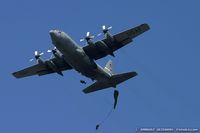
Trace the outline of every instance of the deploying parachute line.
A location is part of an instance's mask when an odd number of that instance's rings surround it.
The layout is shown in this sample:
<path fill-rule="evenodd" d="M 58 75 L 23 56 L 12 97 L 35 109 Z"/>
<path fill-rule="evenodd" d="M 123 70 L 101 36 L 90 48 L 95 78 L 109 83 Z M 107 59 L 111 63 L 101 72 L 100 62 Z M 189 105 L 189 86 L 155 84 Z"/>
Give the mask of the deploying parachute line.
<path fill-rule="evenodd" d="M 114 111 L 113 106 L 110 111 L 109 111 L 107 115 L 100 123 L 96 125 L 96 130 L 98 130 L 101 125 L 107 120 L 113 111 L 113 109 Z"/>
<path fill-rule="evenodd" d="M 107 115 L 100 123 L 96 125 L 96 130 L 98 130 L 101 125 L 109 118 L 111 114 L 116 108 L 119 94 L 119 91 L 115 90 L 113 95 L 114 97 L 114 104 L 110 111 L 109 111 Z"/>

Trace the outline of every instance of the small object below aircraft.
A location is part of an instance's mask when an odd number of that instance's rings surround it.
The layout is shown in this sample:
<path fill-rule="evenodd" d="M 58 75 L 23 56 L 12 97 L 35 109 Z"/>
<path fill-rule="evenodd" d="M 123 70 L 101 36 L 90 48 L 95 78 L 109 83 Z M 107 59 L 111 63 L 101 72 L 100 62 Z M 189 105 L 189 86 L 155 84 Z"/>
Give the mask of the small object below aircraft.
<path fill-rule="evenodd" d="M 96 126 L 96 130 L 98 130 L 100 125 L 98 123 Z"/>
<path fill-rule="evenodd" d="M 112 70 L 112 62 L 110 59 L 104 68 L 103 68 L 95 62 L 95 61 L 104 57 L 108 55 L 114 56 L 114 52 L 124 46 L 133 41 L 133 37 L 134 38 L 143 33 L 149 30 L 150 28 L 147 24 L 143 24 L 136 27 L 127 30 L 117 34 L 113 35 L 109 31 L 112 27 L 107 28 L 104 24 L 102 27 L 102 33 L 97 36 L 99 36 L 103 34 L 105 38 L 101 40 L 94 42 L 91 40 L 95 37 L 90 35 L 90 32 L 87 32 L 85 38 L 80 41 L 86 40 L 87 45 L 82 47 L 77 44 L 68 34 L 62 31 L 58 30 L 50 30 L 50 35 L 52 42 L 55 46 L 53 50 L 48 50 L 48 52 L 52 52 L 52 56 L 49 60 L 44 60 L 41 56 L 44 54 L 37 51 L 35 51 L 35 57 L 37 64 L 24 69 L 13 73 L 16 78 L 21 78 L 34 75 L 38 75 L 40 76 L 53 73 L 56 73 L 63 76 L 63 71 L 68 70 L 74 69 L 83 75 L 91 79 L 96 82 L 91 85 L 83 90 L 84 93 L 89 93 L 107 88 L 112 87 L 116 88 L 117 85 L 137 75 L 135 71 L 119 74 L 114 74 Z M 33 59 L 29 60 L 33 62 Z M 84 83 L 86 82 L 81 82 Z"/>
<path fill-rule="evenodd" d="M 116 89 L 114 92 L 114 108 L 115 110 L 117 105 L 119 93 Z"/>
<path fill-rule="evenodd" d="M 114 91 L 113 95 L 114 97 L 114 105 L 111 109 L 107 115 L 100 123 L 96 125 L 96 130 L 98 130 L 101 125 L 107 120 L 113 111 L 114 110 L 115 110 L 117 105 L 119 93 L 119 91 L 115 90 Z"/>
<path fill-rule="evenodd" d="M 80 83 L 85 84 L 86 84 L 86 81 L 82 80 L 80 80 Z"/>

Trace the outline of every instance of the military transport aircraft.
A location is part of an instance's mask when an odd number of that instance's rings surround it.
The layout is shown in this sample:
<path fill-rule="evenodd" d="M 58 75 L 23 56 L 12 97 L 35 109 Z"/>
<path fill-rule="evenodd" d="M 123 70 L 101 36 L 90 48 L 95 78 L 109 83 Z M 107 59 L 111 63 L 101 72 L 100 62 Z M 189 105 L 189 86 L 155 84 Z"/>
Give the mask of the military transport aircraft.
<path fill-rule="evenodd" d="M 105 34 L 105 39 L 94 42 L 91 40 L 95 37 L 90 35 L 90 32 L 87 32 L 86 37 L 79 41 L 86 41 L 87 45 L 83 47 L 79 46 L 68 34 L 62 31 L 58 30 L 50 30 L 50 35 L 53 43 L 55 47 L 53 50 L 48 50 L 48 52 L 52 52 L 53 56 L 47 60 L 43 60 L 41 57 L 42 53 L 35 51 L 35 57 L 37 64 L 14 73 L 12 74 L 17 78 L 21 78 L 34 75 L 38 75 L 40 76 L 52 73 L 56 73 L 63 76 L 62 71 L 66 70 L 75 69 L 76 71 L 89 78 L 96 81 L 96 82 L 91 85 L 82 91 L 85 93 L 89 93 L 111 87 L 115 87 L 119 84 L 137 75 L 137 72 L 130 72 L 119 74 L 113 74 L 112 69 L 112 62 L 110 59 L 104 68 L 98 65 L 95 61 L 108 55 L 115 56 L 113 52 L 124 46 L 129 43 L 137 36 L 141 34 L 150 29 L 148 24 L 143 24 L 136 27 L 117 34 L 112 36 L 109 30 L 113 27 L 106 27 L 104 24 L 102 27 L 103 32 L 97 35 Z M 86 83 L 85 81 L 81 81 L 81 83 Z"/>

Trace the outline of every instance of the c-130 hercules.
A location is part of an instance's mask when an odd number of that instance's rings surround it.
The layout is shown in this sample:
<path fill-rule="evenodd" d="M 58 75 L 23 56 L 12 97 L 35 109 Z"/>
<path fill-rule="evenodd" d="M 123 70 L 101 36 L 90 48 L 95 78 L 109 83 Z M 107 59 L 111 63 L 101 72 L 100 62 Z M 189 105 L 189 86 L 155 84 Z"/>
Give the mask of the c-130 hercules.
<path fill-rule="evenodd" d="M 137 72 L 130 72 L 119 74 L 113 74 L 112 69 L 112 62 L 113 61 L 109 60 L 104 69 L 94 61 L 109 55 L 114 56 L 113 52 L 126 45 L 131 42 L 137 36 L 145 32 L 151 28 L 147 24 L 143 24 L 138 26 L 117 34 L 113 35 L 108 31 L 113 27 L 107 27 L 103 24 L 102 28 L 105 39 L 94 42 L 91 39 L 95 36 L 91 36 L 88 31 L 84 39 L 87 43 L 87 45 L 83 47 L 79 46 L 68 34 L 62 31 L 58 30 L 50 30 L 50 35 L 53 43 L 55 47 L 53 50 L 48 50 L 48 52 L 52 52 L 54 56 L 47 60 L 43 60 L 40 56 L 44 53 L 39 53 L 35 50 L 35 57 L 37 64 L 19 71 L 12 73 L 17 78 L 21 78 L 34 75 L 38 75 L 40 76 L 52 73 L 56 73 L 63 76 L 62 71 L 66 70 L 75 69 L 76 71 L 89 78 L 96 81 L 96 82 L 91 85 L 83 90 L 84 93 L 88 93 L 100 90 L 111 87 L 115 87 L 119 84 L 137 75 Z M 80 41 L 84 40 L 82 39 Z M 81 82 L 84 83 L 84 81 Z"/>

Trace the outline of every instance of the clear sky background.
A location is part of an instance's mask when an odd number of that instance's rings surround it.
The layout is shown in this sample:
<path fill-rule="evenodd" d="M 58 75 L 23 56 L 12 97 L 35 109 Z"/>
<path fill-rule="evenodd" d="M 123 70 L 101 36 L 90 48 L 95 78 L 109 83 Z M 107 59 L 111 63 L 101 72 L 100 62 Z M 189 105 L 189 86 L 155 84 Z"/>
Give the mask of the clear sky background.
<path fill-rule="evenodd" d="M 120 92 L 119 101 L 117 109 L 97 132 L 106 133 L 131 133 L 135 132 L 135 128 L 142 127 L 193 127 L 200 128 L 200 100 L 199 96 L 200 92 L 200 29 L 200 2 L 197 0 L 169 0 L 165 1 L 157 0 L 103 0 L 99 1 L 91 0 L 31 0 L 0 0 L 0 36 L 1 50 L 0 54 L 1 58 L 0 81 L 0 133 L 56 133 L 54 132 L 64 133 L 68 132 L 75 133 L 91 133 L 95 132 L 95 125 L 105 117 L 111 108 L 113 101 L 113 90 L 109 89 L 86 95 L 82 93 L 82 89 L 91 84 L 90 80 L 80 75 L 73 70 L 64 72 L 64 77 L 54 74 L 41 77 L 34 76 L 22 79 L 15 79 L 10 73 L 34 64 L 36 62 L 28 62 L 32 58 L 35 50 L 46 52 L 47 49 L 53 48 L 49 34 L 49 30 L 54 29 L 60 29 L 66 32 L 83 47 L 84 43 L 79 43 L 79 39 L 85 36 L 86 32 L 89 31 L 95 35 L 101 32 L 101 26 L 104 24 L 113 26 L 112 33 L 114 34 L 143 23 L 147 23 L 151 26 L 151 30 L 138 37 L 130 44 L 116 52 L 116 58 L 108 56 L 97 61 L 102 67 L 111 58 L 114 63 L 114 71 L 118 73 L 130 71 L 136 71 L 139 75 L 118 86 Z M 78 83 L 80 79 L 86 80 L 89 84 L 85 85 Z M 44 58 L 47 59 L 51 56 L 45 53 Z M 94 39 L 97 40 L 102 38 L 100 37 Z"/>

